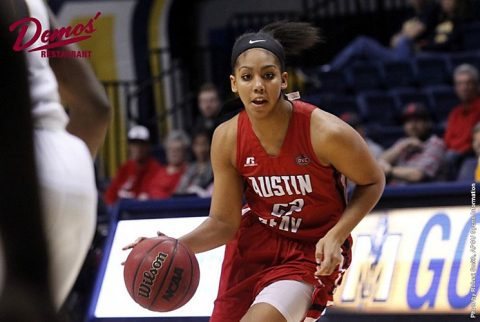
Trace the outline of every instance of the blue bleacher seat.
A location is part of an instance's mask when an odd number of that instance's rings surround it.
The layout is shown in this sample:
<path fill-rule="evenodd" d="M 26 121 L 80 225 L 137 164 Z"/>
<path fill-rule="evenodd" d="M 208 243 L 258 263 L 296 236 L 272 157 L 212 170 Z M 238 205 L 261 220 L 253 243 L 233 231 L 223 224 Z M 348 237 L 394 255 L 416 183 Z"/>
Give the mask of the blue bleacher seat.
<path fill-rule="evenodd" d="M 331 71 L 329 72 L 319 72 L 317 75 L 319 79 L 320 83 L 320 91 L 325 92 L 342 93 L 346 91 L 348 84 L 346 77 L 343 72 Z"/>
<path fill-rule="evenodd" d="M 352 112 L 359 113 L 359 111 L 357 103 L 356 98 L 349 96 L 343 96 L 337 95 L 332 98 L 325 107 L 325 110 L 337 116 L 339 116 L 344 113 L 347 112 Z"/>
<path fill-rule="evenodd" d="M 459 100 L 451 86 L 443 85 L 437 86 L 429 86 L 424 89 L 424 93 L 429 97 L 431 109 L 433 115 L 436 121 L 443 124 L 446 120 L 450 111 L 457 105 L 459 104 Z"/>
<path fill-rule="evenodd" d="M 352 88 L 356 91 L 374 90 L 379 89 L 382 85 L 382 74 L 379 66 L 375 64 L 362 62 L 358 62 L 353 65 L 345 70 L 349 82 Z"/>
<path fill-rule="evenodd" d="M 359 94 L 357 97 L 358 106 L 362 116 L 366 121 L 366 122 L 370 124 L 391 125 L 395 123 L 397 114 L 398 114 L 396 109 L 395 102 L 392 96 L 382 92 L 378 91 L 376 92 L 368 92 Z"/>
<path fill-rule="evenodd" d="M 432 128 L 432 133 L 442 138 L 444 137 L 444 136 L 446 125 L 446 124 L 441 123 L 443 124 L 434 124 Z"/>
<path fill-rule="evenodd" d="M 430 105 L 429 97 L 424 93 L 420 92 L 414 88 L 398 88 L 396 89 L 389 90 L 389 94 L 391 94 L 395 101 L 397 110 L 401 111 L 408 103 L 415 102 L 419 102 L 425 105 L 429 109 Z"/>
<path fill-rule="evenodd" d="M 415 62 L 416 70 L 416 79 L 418 83 L 421 87 L 440 84 L 446 84 L 450 80 L 450 76 L 447 71 L 448 61 L 444 56 L 435 55 L 433 56 L 428 56 L 418 57 Z"/>
<path fill-rule="evenodd" d="M 321 108 L 323 109 L 324 106 L 328 105 L 334 95 L 333 94 L 323 93 L 311 93 L 313 94 L 303 95 L 301 96 L 301 100 Z"/>
<path fill-rule="evenodd" d="M 301 100 L 314 105 L 317 106 L 319 106 L 322 101 L 322 95 L 318 94 L 314 94 L 312 93 L 310 94 L 305 94 L 301 95 Z"/>
<path fill-rule="evenodd" d="M 480 49 L 480 22 L 476 21 L 470 23 L 465 26 L 464 27 L 464 32 L 463 30 L 464 38 L 464 48 L 465 50 L 469 50 Z"/>
<path fill-rule="evenodd" d="M 374 125 L 366 128 L 368 137 L 370 137 L 374 141 L 381 145 L 386 149 L 390 148 L 397 140 L 405 136 L 405 134 L 402 126 L 382 126 Z"/>
<path fill-rule="evenodd" d="M 381 68 L 383 76 L 383 82 L 387 88 L 411 86 L 415 85 L 415 80 L 414 67 L 410 61 L 398 61 L 394 62 L 386 62 L 381 65 Z"/>
<path fill-rule="evenodd" d="M 461 64 L 466 63 L 470 64 L 474 66 L 478 69 L 480 70 L 480 51 L 476 52 L 464 52 L 453 54 L 451 54 L 449 58 L 450 64 L 449 63 L 450 74 L 451 76 L 456 66 Z"/>

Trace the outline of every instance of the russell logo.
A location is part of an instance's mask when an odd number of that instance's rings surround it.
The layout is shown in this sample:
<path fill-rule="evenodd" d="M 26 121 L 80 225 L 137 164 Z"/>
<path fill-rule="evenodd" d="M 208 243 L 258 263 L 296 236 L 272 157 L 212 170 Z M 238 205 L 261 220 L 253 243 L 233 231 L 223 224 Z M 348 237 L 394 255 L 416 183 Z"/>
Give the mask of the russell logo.
<path fill-rule="evenodd" d="M 247 157 L 245 162 L 244 167 L 251 167 L 259 165 L 255 162 L 255 157 Z"/>
<path fill-rule="evenodd" d="M 96 30 L 94 27 L 94 23 L 102 13 L 98 11 L 95 16 L 89 20 L 86 24 L 79 23 L 74 26 L 60 27 L 62 28 L 51 30 L 43 30 L 41 23 L 36 17 L 29 17 L 23 18 L 11 24 L 9 27 L 10 33 L 18 29 L 18 35 L 13 46 L 13 51 L 18 51 L 27 50 L 28 52 L 41 51 L 41 57 L 47 58 L 51 57 L 58 58 L 91 58 L 91 51 L 83 50 L 76 51 L 54 50 L 50 50 L 52 49 L 64 46 L 69 44 L 76 43 L 89 39 Z M 34 44 L 38 44 L 39 40 L 43 45 L 33 47 Z M 33 32 L 28 33 L 31 27 Z"/>

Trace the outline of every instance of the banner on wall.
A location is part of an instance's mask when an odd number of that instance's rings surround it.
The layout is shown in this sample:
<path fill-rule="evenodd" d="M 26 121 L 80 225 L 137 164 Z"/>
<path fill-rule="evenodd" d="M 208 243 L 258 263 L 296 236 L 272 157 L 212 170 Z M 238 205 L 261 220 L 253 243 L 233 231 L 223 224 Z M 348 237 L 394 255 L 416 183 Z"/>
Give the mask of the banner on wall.
<path fill-rule="evenodd" d="M 480 222 L 480 214 L 472 215 L 469 207 L 453 207 L 449 208 L 423 208 L 392 210 L 367 216 L 352 233 L 354 240 L 352 264 L 344 277 L 342 285 L 335 292 L 336 311 L 351 311 L 369 313 L 469 313 L 473 305 L 480 303 L 476 297 L 480 280 L 476 279 L 478 271 L 478 242 L 474 224 Z"/>

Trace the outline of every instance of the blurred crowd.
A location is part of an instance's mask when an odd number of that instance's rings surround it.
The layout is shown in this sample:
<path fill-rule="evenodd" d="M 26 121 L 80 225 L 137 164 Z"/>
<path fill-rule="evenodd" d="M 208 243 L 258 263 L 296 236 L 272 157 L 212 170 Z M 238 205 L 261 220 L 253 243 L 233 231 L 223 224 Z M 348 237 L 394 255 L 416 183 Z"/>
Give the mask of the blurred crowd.
<path fill-rule="evenodd" d="M 356 129 L 365 140 L 371 151 L 385 172 L 388 184 L 393 185 L 422 182 L 443 181 L 467 181 L 472 182 L 480 180 L 480 176 L 476 176 L 478 160 L 480 156 L 480 98 L 479 72 L 474 66 L 467 64 L 462 64 L 455 69 L 453 79 L 455 92 L 459 100 L 459 104 L 451 107 L 442 136 L 434 132 L 434 120 L 429 110 L 420 102 L 410 102 L 403 107 L 401 117 L 403 136 L 397 139 L 392 145 L 385 148 L 368 137 L 364 122 L 356 112 L 346 112 L 340 115 L 342 119 Z"/>
<path fill-rule="evenodd" d="M 365 36 L 359 36 L 342 50 L 329 64 L 322 66 L 323 71 L 340 70 L 359 57 L 372 61 L 381 62 L 409 59 L 422 52 L 442 52 L 463 50 L 464 40 L 464 27 L 469 23 L 477 19 L 474 2 L 467 0 L 409 0 L 411 7 L 411 14 L 402 24 L 400 30 L 391 37 L 389 46 L 385 47 L 375 39 Z"/>
<path fill-rule="evenodd" d="M 423 182 L 444 181 L 469 181 L 480 180 L 480 168 L 477 161 L 480 156 L 480 100 L 479 73 L 476 65 L 461 62 L 452 69 L 449 85 L 453 87 L 458 103 L 447 107 L 446 119 L 440 120 L 424 102 L 412 100 L 402 105 L 398 117 L 403 133 L 387 146 L 377 143 L 369 136 L 368 115 L 353 111 L 335 114 L 356 129 L 363 138 L 384 171 L 389 185 L 399 185 Z M 129 158 L 118 170 L 103 193 L 103 200 L 109 207 L 120 199 L 163 199 L 180 196 L 210 197 L 212 192 L 213 174 L 210 162 L 210 147 L 213 131 L 220 121 L 218 117 L 224 103 L 216 86 L 210 83 L 200 86 L 197 95 L 197 117 L 189 130 L 172 130 L 160 146 L 152 146 L 149 130 L 145 126 L 136 125 L 128 130 L 128 144 Z M 425 53 L 432 55 L 464 51 L 463 27 L 478 18 L 471 0 L 410 0 L 411 15 L 407 17 L 398 31 L 391 38 L 389 47 L 382 46 L 376 39 L 360 35 L 335 56 L 330 63 L 319 67 L 321 75 L 344 70 L 359 61 L 382 62 L 409 61 Z M 315 104 L 328 111 L 328 105 Z M 379 110 L 374 113 L 384 113 Z"/>
<path fill-rule="evenodd" d="M 140 125 L 136 125 L 130 128 L 127 135 L 128 145 L 128 159 L 118 170 L 103 195 L 103 200 L 107 206 L 111 206 L 120 199 L 136 199 L 140 200 L 155 199 L 165 199 L 177 196 L 186 196 L 211 197 L 213 182 L 213 173 L 210 161 L 210 148 L 213 131 L 217 123 L 217 117 L 220 111 L 222 103 L 218 90 L 213 84 L 204 84 L 200 89 L 197 96 L 198 114 L 190 133 L 182 130 L 172 130 L 165 139 L 161 146 L 152 146 L 150 133 L 147 127 Z"/>
<path fill-rule="evenodd" d="M 384 84 L 364 85 L 351 84 L 350 94 L 343 88 L 336 96 L 352 94 L 357 97 L 390 95 L 394 97 L 407 93 L 413 97 L 394 108 L 382 103 L 341 113 L 337 109 L 332 112 L 355 128 L 364 139 L 384 171 L 389 185 L 400 185 L 423 182 L 450 181 L 480 181 L 480 168 L 477 163 L 480 153 L 480 88 L 479 80 L 480 50 L 469 47 L 469 40 L 476 38 L 480 41 L 478 2 L 465 0 L 410 0 L 411 15 L 407 17 L 398 31 L 391 38 L 389 47 L 383 46 L 378 40 L 365 36 L 359 36 L 350 43 L 327 64 L 319 67 L 318 77 L 325 81 L 334 74 L 344 73 L 355 79 L 355 67 L 371 67 L 379 65 L 383 67 Z M 435 91 L 439 86 L 452 92 L 453 98 L 450 103 L 440 97 L 440 103 L 426 106 L 423 93 Z M 379 133 L 388 133 L 385 129 L 395 129 L 401 127 L 402 131 L 392 143 L 387 141 L 376 142 L 368 135 L 374 127 L 383 129 Z M 399 66 L 405 68 L 402 74 L 397 72 L 396 77 L 405 77 L 406 81 L 388 78 L 390 70 L 384 67 Z M 439 63 L 443 71 L 451 71 L 446 80 L 434 78 L 438 68 L 432 66 Z M 378 121 L 388 119 L 377 114 L 394 114 L 395 122 L 390 123 Z M 359 81 L 366 83 L 377 75 L 364 73 Z M 320 79 L 316 91 L 322 92 L 328 84 Z M 407 76 L 405 70 L 413 66 L 416 71 Z M 424 62 L 431 65 L 420 71 Z M 471 30 L 476 28 L 477 32 L 472 35 Z"/>

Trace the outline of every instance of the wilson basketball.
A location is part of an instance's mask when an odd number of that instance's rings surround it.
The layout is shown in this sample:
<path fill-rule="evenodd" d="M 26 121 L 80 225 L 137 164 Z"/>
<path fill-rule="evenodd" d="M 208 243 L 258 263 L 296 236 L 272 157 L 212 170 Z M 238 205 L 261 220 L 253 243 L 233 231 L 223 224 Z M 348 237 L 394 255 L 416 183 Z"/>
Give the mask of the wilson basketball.
<path fill-rule="evenodd" d="M 160 312 L 165 312 L 174 310 L 186 304 L 193 296 L 198 286 L 200 275 L 198 262 L 194 254 L 184 245 L 177 240 L 166 236 L 149 238 L 142 241 L 133 248 L 126 261 L 124 267 L 124 280 L 128 291 L 131 297 L 140 305 L 149 310 Z"/>

